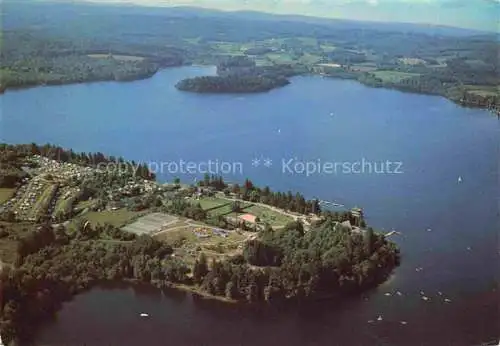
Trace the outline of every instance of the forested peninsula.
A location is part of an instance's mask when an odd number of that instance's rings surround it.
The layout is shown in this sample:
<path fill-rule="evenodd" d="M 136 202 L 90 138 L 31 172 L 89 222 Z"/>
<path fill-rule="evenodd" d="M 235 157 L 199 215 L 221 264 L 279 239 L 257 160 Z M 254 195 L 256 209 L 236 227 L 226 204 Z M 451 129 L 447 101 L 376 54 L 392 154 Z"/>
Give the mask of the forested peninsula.
<path fill-rule="evenodd" d="M 228 302 L 271 303 L 352 295 L 368 289 L 384 281 L 399 263 L 400 255 L 397 246 L 380 233 L 367 226 L 360 209 L 333 212 L 321 209 L 317 200 L 307 200 L 300 194 L 273 192 L 268 187 L 260 188 L 247 179 L 242 185 L 226 183 L 221 177 L 206 177 L 195 185 L 183 185 L 178 181 L 168 184 L 158 184 L 145 166 L 99 153 L 78 153 L 55 146 L 24 145 L 0 145 L 0 159 L 8 168 L 0 172 L 0 234 L 1 262 L 0 286 L 1 302 L 0 333 L 5 343 L 32 340 L 36 337 L 37 327 L 56 313 L 63 303 L 79 293 L 106 282 L 145 283 L 161 288 L 183 288 L 204 296 L 217 298 Z M 151 216 L 172 220 L 177 226 L 182 218 L 187 220 L 185 233 L 181 234 L 163 228 L 162 221 L 147 234 L 136 235 L 133 224 Z M 103 171 L 97 163 L 108 162 L 121 165 L 119 170 Z M 196 226 L 190 224 L 189 220 L 196 221 Z"/>

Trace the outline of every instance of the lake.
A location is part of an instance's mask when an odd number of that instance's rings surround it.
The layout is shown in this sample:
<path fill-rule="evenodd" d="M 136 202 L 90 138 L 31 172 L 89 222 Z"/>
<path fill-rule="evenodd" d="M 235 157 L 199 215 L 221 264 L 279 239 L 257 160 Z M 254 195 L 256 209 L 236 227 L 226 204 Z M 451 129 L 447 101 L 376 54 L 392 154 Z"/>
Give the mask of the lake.
<path fill-rule="evenodd" d="M 276 190 L 300 192 L 306 196 L 364 208 L 368 223 L 378 230 L 399 230 L 402 234 L 393 238 L 402 249 L 402 264 L 389 281 L 362 297 L 344 301 L 329 301 L 285 307 L 227 306 L 218 302 L 201 300 L 182 293 L 163 294 L 151 289 L 96 289 L 73 299 L 39 334 L 40 345 L 215 345 L 326 345 L 472 345 L 491 340 L 498 336 L 499 216 L 498 212 L 499 178 L 498 170 L 500 122 L 484 110 L 462 108 L 441 97 L 404 93 L 392 90 L 368 88 L 356 82 L 309 76 L 292 78 L 292 85 L 263 94 L 245 95 L 202 95 L 179 92 L 173 85 L 185 77 L 216 73 L 213 67 L 180 67 L 161 71 L 150 79 L 126 83 L 109 82 L 36 88 L 9 92 L 0 97 L 1 120 L 0 141 L 12 143 L 53 143 L 79 151 L 99 151 L 158 166 L 158 180 L 170 181 L 177 176 L 187 182 L 202 177 L 200 164 L 218 163 L 219 169 L 231 167 L 226 180 L 241 181 L 248 177 L 258 185 L 267 185 Z M 180 172 L 181 161 L 197 164 L 197 172 Z M 140 319 L 140 312 L 150 313 L 150 319 Z M 391 170 L 381 166 L 388 161 L 393 162 Z M 424 302 L 421 292 L 431 299 Z M 325 167 L 338 167 L 336 173 Z"/>

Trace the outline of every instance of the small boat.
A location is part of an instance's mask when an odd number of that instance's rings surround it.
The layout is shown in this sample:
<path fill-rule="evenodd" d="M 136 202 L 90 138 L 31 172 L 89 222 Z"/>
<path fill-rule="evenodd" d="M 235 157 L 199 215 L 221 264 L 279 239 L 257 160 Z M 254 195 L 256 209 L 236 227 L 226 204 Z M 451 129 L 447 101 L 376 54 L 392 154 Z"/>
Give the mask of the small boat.
<path fill-rule="evenodd" d="M 276 132 L 281 133 L 281 129 L 277 129 L 279 130 Z"/>
<path fill-rule="evenodd" d="M 377 321 L 382 321 L 383 320 L 382 316 L 379 315 L 377 319 Z"/>
<path fill-rule="evenodd" d="M 330 112 L 330 116 L 334 116 L 334 115 L 333 111 L 331 114 Z"/>
<path fill-rule="evenodd" d="M 141 313 L 140 316 L 141 317 L 149 317 L 149 315 L 145 313 Z"/>
<path fill-rule="evenodd" d="M 460 175 L 458 178 L 458 183 L 461 183 L 462 182 L 462 178 Z"/>
<path fill-rule="evenodd" d="M 445 297 L 444 302 L 449 303 L 451 302 L 451 300 L 447 298 L 446 299 Z"/>
<path fill-rule="evenodd" d="M 401 321 L 399 322 L 403 325 L 406 325 L 408 323 L 405 321 Z"/>

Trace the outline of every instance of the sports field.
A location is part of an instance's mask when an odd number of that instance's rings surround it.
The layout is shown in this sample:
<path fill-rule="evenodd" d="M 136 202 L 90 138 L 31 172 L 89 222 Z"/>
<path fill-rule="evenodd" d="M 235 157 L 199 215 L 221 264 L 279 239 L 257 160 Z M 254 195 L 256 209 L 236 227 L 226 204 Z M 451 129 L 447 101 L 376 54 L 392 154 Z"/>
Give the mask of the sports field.
<path fill-rule="evenodd" d="M 154 213 L 142 217 L 130 224 L 122 228 L 122 230 L 140 235 L 143 234 L 153 234 L 161 231 L 178 222 L 180 218 L 168 214 L 160 213 Z"/>

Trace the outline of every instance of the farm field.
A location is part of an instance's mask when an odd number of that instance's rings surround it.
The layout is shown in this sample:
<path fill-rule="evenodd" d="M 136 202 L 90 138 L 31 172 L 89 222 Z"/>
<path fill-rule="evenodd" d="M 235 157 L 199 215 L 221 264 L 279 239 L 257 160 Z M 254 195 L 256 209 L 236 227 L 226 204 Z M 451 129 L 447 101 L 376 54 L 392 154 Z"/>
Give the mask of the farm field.
<path fill-rule="evenodd" d="M 218 54 L 233 56 L 243 56 L 244 54 L 244 48 L 239 44 L 227 42 L 211 42 L 212 47 L 220 53 Z"/>
<path fill-rule="evenodd" d="M 322 57 L 317 55 L 306 53 L 301 57 L 300 56 L 299 62 L 303 63 L 304 64 L 315 64 L 321 61 Z"/>
<path fill-rule="evenodd" d="M 221 207 L 231 202 L 228 202 L 230 201 L 224 199 L 213 197 L 203 197 L 198 200 L 194 199 L 191 199 L 192 203 L 199 203 L 204 210 L 210 210 L 216 208 Z"/>
<path fill-rule="evenodd" d="M 14 195 L 15 191 L 15 189 L 13 188 L 0 188 L 0 204 L 2 204 L 7 201 Z"/>
<path fill-rule="evenodd" d="M 279 64 L 291 64 L 296 62 L 296 61 L 290 54 L 284 53 L 269 53 L 265 55 L 268 59 L 274 63 Z"/>
<path fill-rule="evenodd" d="M 31 210 L 31 218 L 37 219 L 37 217 L 46 213 L 49 208 L 57 190 L 58 186 L 57 184 L 49 184 L 42 193 L 40 197 L 39 197 Z"/>
<path fill-rule="evenodd" d="M 328 44 L 321 44 L 320 47 L 323 51 L 329 53 L 329 52 L 333 52 L 336 48 L 334 45 Z"/>
<path fill-rule="evenodd" d="M 17 240 L 11 239 L 8 237 L 0 237 L 0 261 L 7 263 L 14 263 L 17 257 Z M 27 223 L 11 223 L 0 221 L 0 232 L 3 227 L 8 228 L 14 230 L 15 234 L 21 236 L 31 228 L 33 224 Z"/>
<path fill-rule="evenodd" d="M 84 209 L 92 207 L 95 203 L 95 201 L 91 200 L 85 200 L 87 201 L 82 201 L 78 202 L 75 206 L 75 210 L 78 212 L 83 211 Z"/>
<path fill-rule="evenodd" d="M 383 70 L 385 71 L 375 71 L 371 73 L 374 75 L 378 78 L 382 79 L 383 82 L 396 83 L 401 82 L 402 80 L 417 76 L 419 76 L 419 74 L 415 73 L 410 73 L 395 71 L 387 71 Z"/>
<path fill-rule="evenodd" d="M 467 91 L 469 93 L 474 94 L 485 97 L 490 96 L 496 96 L 500 95 L 500 87 L 490 86 L 469 85 L 464 85 L 464 87 Z"/>
<path fill-rule="evenodd" d="M 133 219 L 139 216 L 144 214 L 144 212 L 131 211 L 124 209 L 120 209 L 116 210 L 107 210 L 99 212 L 88 212 L 82 217 L 86 219 L 91 223 L 92 226 L 99 224 L 110 224 L 116 227 L 121 227 L 128 223 Z"/>
<path fill-rule="evenodd" d="M 74 201 L 77 194 L 77 190 L 68 189 L 64 189 L 57 201 L 54 208 L 53 215 L 57 215 L 62 212 L 69 210 L 71 210 L 72 206 L 72 204 Z"/>

